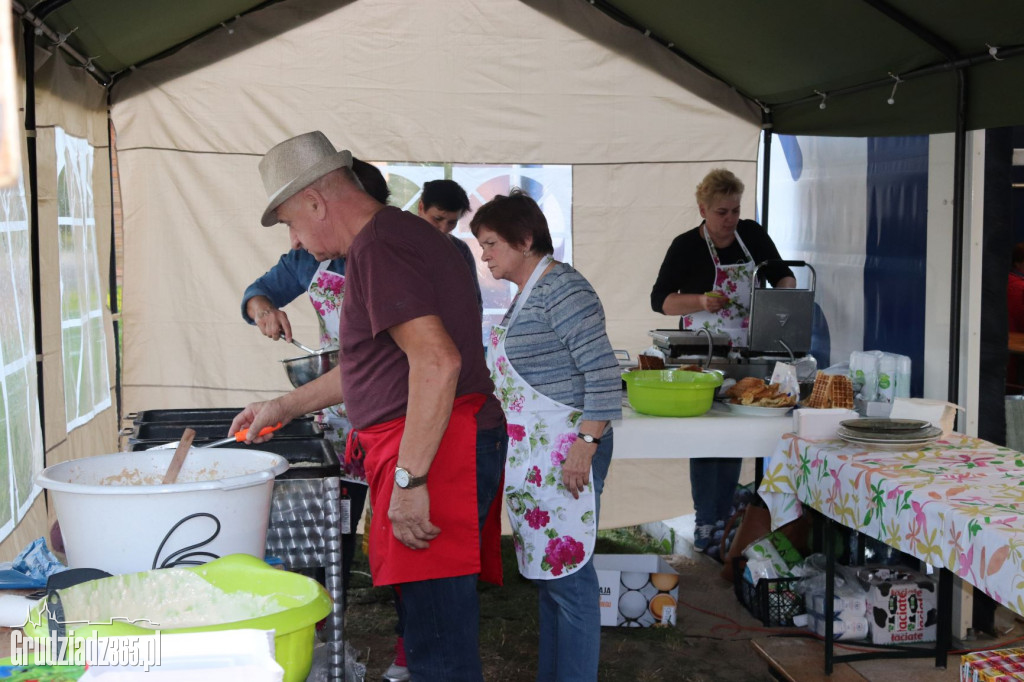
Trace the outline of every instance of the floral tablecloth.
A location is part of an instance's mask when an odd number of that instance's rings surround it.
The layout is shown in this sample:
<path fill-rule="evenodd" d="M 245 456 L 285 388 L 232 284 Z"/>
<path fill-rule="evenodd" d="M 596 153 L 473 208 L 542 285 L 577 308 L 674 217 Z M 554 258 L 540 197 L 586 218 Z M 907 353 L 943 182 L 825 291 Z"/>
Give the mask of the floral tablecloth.
<path fill-rule="evenodd" d="M 949 438 L 912 452 L 868 451 L 840 440 L 810 441 L 786 433 L 779 442 L 767 464 L 759 492 L 768 505 L 776 529 L 801 515 L 803 502 L 845 526 L 858 530 L 937 567 L 946 568 L 1021 615 L 1024 611 L 1024 454 L 979 439 L 952 434 Z"/>

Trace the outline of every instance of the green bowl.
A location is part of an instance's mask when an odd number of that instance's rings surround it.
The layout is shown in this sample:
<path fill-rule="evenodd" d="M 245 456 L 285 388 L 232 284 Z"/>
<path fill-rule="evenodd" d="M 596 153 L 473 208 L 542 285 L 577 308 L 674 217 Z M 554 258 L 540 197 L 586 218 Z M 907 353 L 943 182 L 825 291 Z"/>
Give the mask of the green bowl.
<path fill-rule="evenodd" d="M 677 370 L 638 370 L 624 374 L 629 402 L 637 412 L 656 416 L 677 417 L 699 416 L 705 413 L 711 408 L 716 388 L 723 383 L 723 376 L 716 372 L 696 372 Z"/>
<path fill-rule="evenodd" d="M 226 592 L 241 592 L 261 596 L 273 596 L 277 604 L 264 615 L 240 621 L 208 624 L 203 626 L 161 630 L 164 634 L 249 628 L 275 631 L 275 658 L 285 671 L 284 682 L 302 682 L 311 670 L 316 623 L 331 613 L 332 601 L 324 588 L 314 580 L 305 576 L 270 567 L 264 561 L 248 555 L 234 553 L 199 566 L 184 567 Z M 153 630 L 116 619 L 118 615 L 111 613 L 108 622 L 90 624 L 74 623 L 75 636 L 89 636 L 94 630 L 99 637 L 152 634 Z M 93 590 L 120 589 L 126 581 L 137 581 L 155 571 L 113 576 L 67 588 L 61 592 L 79 589 Z M 31 636 L 49 636 L 45 599 L 31 610 L 25 633 Z M 201 609 L 204 604 L 198 603 L 195 608 Z"/>

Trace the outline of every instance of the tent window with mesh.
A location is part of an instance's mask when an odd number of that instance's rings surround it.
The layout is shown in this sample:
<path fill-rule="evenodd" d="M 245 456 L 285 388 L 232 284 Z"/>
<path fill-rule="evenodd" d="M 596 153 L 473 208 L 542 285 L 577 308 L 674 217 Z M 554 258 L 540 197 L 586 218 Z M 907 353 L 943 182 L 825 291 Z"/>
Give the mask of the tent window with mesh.
<path fill-rule="evenodd" d="M 92 190 L 93 150 L 86 140 L 70 136 L 58 127 L 56 137 L 56 149 L 58 180 L 58 216 L 60 259 L 62 348 L 63 352 L 65 408 L 68 431 L 89 421 L 94 415 L 111 405 L 109 385 L 96 237 L 96 231 Z"/>
<path fill-rule="evenodd" d="M 34 320 L 30 263 L 30 238 L 24 189 L 20 177 L 15 184 L 0 190 L 0 329 L 0 465 L 0 538 L 6 537 L 25 514 L 40 491 L 33 486 L 34 475 L 42 469 L 43 453 L 40 417 L 38 400 Z"/>

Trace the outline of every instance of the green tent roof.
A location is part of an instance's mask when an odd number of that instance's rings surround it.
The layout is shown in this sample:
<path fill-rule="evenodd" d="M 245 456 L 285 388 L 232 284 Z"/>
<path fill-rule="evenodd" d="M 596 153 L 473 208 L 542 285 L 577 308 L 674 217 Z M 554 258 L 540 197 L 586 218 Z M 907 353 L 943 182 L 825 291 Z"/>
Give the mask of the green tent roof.
<path fill-rule="evenodd" d="M 730 0 L 723 2 L 695 2 L 687 0 L 523 0 L 540 11 L 565 3 L 584 3 L 637 30 L 759 105 L 776 132 L 799 134 L 856 135 L 918 134 L 953 131 L 956 125 L 958 73 L 965 78 L 967 129 L 1024 124 L 1024 3 L 1019 0 L 775 0 Z M 278 0 L 43 0 L 27 5 L 14 0 L 16 8 L 27 9 L 95 68 L 97 78 L 107 84 L 129 74 L 131 68 L 170 53 L 212 30 L 229 30 L 232 20 Z M 310 18 L 318 16 L 354 0 L 309 0 Z"/>

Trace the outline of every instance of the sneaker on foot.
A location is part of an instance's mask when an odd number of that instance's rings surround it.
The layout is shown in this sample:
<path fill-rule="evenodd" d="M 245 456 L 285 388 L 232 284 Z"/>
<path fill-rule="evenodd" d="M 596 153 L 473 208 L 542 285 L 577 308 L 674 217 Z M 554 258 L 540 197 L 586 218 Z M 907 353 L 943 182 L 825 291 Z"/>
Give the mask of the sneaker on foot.
<path fill-rule="evenodd" d="M 708 548 L 712 543 L 712 538 L 715 529 L 714 525 L 708 524 L 703 524 L 695 527 L 694 540 L 694 548 L 701 552 L 706 552 Z"/>
<path fill-rule="evenodd" d="M 406 666 L 402 666 L 392 663 L 383 675 L 382 682 L 408 682 L 411 678 L 408 668 Z"/>

